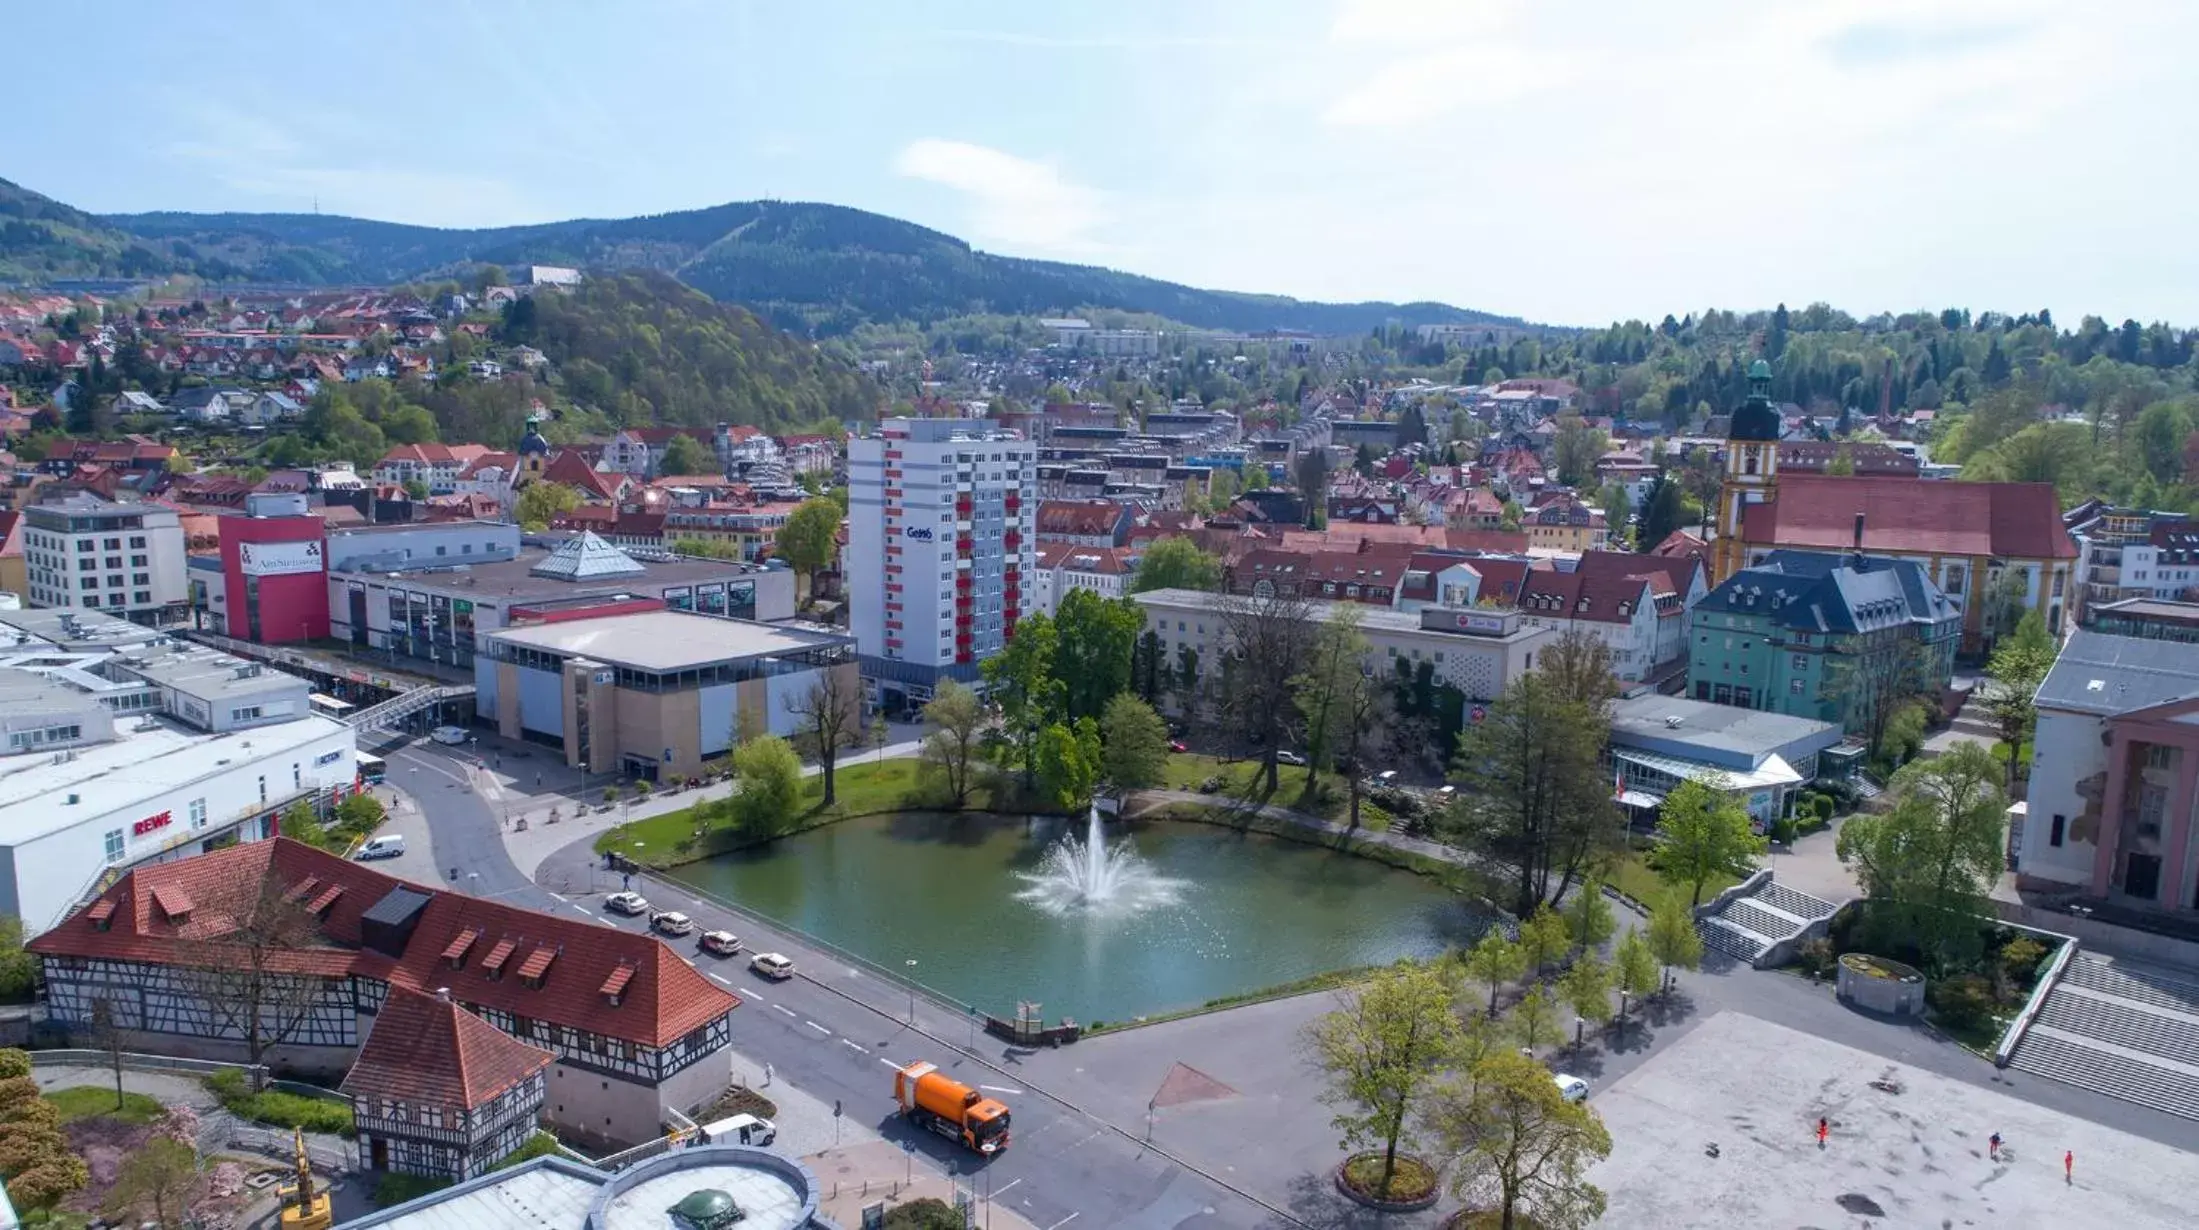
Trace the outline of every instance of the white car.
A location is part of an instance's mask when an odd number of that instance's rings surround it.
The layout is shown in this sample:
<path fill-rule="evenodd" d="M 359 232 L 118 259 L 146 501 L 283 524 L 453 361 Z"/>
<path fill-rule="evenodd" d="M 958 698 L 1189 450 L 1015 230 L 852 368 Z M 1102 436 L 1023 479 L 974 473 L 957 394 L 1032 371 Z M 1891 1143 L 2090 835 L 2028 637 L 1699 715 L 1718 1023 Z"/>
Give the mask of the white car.
<path fill-rule="evenodd" d="M 762 976 L 775 981 L 781 981 L 791 978 L 795 971 L 794 962 L 782 954 L 766 952 L 758 954 L 752 958 L 749 969 Z"/>
<path fill-rule="evenodd" d="M 453 725 L 436 726 L 429 736 L 435 743 L 452 746 L 463 746 L 469 741 L 470 735 L 465 728 Z"/>
<path fill-rule="evenodd" d="M 650 909 L 650 904 L 644 896 L 636 892 L 626 891 L 612 894 L 605 899 L 605 907 L 614 912 L 631 916 L 637 916 L 647 913 Z"/>
<path fill-rule="evenodd" d="M 1553 1079 L 1564 1100 L 1571 1103 L 1577 1103 L 1585 1100 L 1589 1091 L 1587 1083 L 1579 1077 L 1566 1074 L 1554 1074 Z"/>
<path fill-rule="evenodd" d="M 695 928 L 694 922 L 685 914 L 675 911 L 667 911 L 655 914 L 651 917 L 650 924 L 652 930 L 668 935 L 677 936 L 691 934 Z"/>
<path fill-rule="evenodd" d="M 1304 766 L 1309 762 L 1303 755 L 1295 751 L 1287 749 L 1283 749 L 1276 752 L 1276 759 L 1280 764 L 1295 766 Z"/>
<path fill-rule="evenodd" d="M 699 946 L 704 950 L 720 956 L 731 956 L 736 954 L 739 948 L 739 941 L 733 933 L 722 930 L 714 930 L 703 933 L 699 939 Z"/>

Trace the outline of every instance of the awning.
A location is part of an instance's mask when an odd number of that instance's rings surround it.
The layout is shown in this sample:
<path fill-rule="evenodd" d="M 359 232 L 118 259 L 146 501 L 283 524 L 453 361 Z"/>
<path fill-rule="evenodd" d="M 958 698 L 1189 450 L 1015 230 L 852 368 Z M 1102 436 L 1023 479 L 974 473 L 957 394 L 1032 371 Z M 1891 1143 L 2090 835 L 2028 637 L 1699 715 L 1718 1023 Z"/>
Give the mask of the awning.
<path fill-rule="evenodd" d="M 1725 788 L 1732 791 L 1759 790 L 1777 786 L 1799 784 L 1804 780 L 1784 759 L 1776 755 L 1768 756 L 1754 771 L 1741 771 L 1712 764 L 1623 748 L 1613 748 L 1613 754 L 1616 759 L 1681 780 L 1721 780 Z"/>
<path fill-rule="evenodd" d="M 1663 797 L 1654 794 L 1635 790 L 1627 790 L 1617 796 L 1617 801 L 1627 807 L 1642 809 L 1655 809 L 1662 807 Z"/>

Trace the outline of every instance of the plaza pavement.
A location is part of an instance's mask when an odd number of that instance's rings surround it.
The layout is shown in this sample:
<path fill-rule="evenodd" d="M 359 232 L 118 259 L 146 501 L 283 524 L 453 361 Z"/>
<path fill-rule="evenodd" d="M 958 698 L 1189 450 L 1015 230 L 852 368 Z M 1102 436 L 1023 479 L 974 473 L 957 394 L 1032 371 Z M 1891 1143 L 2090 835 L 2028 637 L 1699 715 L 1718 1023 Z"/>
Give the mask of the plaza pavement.
<path fill-rule="evenodd" d="M 2199 1190 L 2199 1154 L 2143 1139 L 1998 1092 L 1934 1074 L 1736 1012 L 1720 1012 L 1640 1068 L 1591 1097 L 1613 1138 L 1613 1152 L 1590 1176 L 1609 1196 L 1603 1224 L 1645 1230 L 1837 1226 L 2041 1228 L 2113 1226 L 2117 1230 L 2167 1230 L 2194 1225 L 2193 1191 Z M 1831 1123 L 1827 1144 L 1818 1148 L 1814 1127 L 1821 1115 Z M 2005 1144 L 1998 1161 L 1988 1156 L 1988 1137 L 1998 1131 Z M 2074 1153 L 2073 1175 L 2064 1182 L 2063 1153 Z"/>

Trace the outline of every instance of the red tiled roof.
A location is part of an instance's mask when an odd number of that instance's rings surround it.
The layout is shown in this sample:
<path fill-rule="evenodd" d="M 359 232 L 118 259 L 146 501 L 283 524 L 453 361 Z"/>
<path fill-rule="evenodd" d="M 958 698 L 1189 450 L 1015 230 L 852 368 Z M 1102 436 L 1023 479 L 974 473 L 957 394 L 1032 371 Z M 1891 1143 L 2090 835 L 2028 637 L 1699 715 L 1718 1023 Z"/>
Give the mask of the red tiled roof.
<path fill-rule="evenodd" d="M 452 1000 L 397 987 L 392 988 L 340 1089 L 352 1097 L 471 1109 L 483 1105 L 552 1064 L 553 1054 L 513 1039 Z"/>
<path fill-rule="evenodd" d="M 585 494 L 606 502 L 614 500 L 626 481 L 623 476 L 610 475 L 595 469 L 583 455 L 571 449 L 560 451 L 545 467 L 542 476 L 544 481 L 554 482 L 578 488 Z"/>
<path fill-rule="evenodd" d="M 1125 505 L 1111 500 L 1047 500 L 1041 502 L 1037 512 L 1036 533 L 1043 536 L 1111 536 L 1124 521 Z"/>
<path fill-rule="evenodd" d="M 2061 519 L 2057 494 L 2050 484 L 1941 481 L 1879 476 L 1841 477 L 1799 475 L 1780 478 L 1774 499 L 1745 508 L 1739 538 L 1749 545 L 1838 550 L 1853 548 L 1856 516 L 1864 516 L 1864 551 L 2034 559 L 2075 559 L 2076 547 Z"/>
<path fill-rule="evenodd" d="M 1655 576 L 1663 579 L 1664 589 L 1684 595 L 1705 567 L 1700 559 L 1687 555 L 1673 556 L 1642 555 L 1627 552 L 1590 550 L 1583 553 L 1575 570 L 1592 576 Z"/>
<path fill-rule="evenodd" d="M 272 964 L 288 972 L 375 978 L 421 991 L 447 986 L 461 1003 L 504 1011 L 651 1046 L 667 1045 L 738 1006 L 739 998 L 708 980 L 654 938 L 481 898 L 406 885 L 429 896 L 410 941 L 397 958 L 362 946 L 360 916 L 404 882 L 369 867 L 283 838 L 245 843 L 187 859 L 136 867 L 98 898 L 115 904 L 112 929 L 101 932 L 83 910 L 30 942 L 38 953 L 164 964 L 178 959 L 177 941 L 190 940 L 195 955 L 218 950 L 220 938 L 236 930 L 235 913 L 252 910 L 309 876 L 344 889 L 316 925 L 318 945 L 284 950 Z M 564 973 L 533 989 L 519 979 L 491 975 L 522 947 L 553 956 Z M 478 966 L 455 970 L 442 954 L 468 930 L 496 940 Z M 621 964 L 636 970 L 620 1006 L 611 1006 L 596 992 L 605 978 Z M 158 894 L 193 916 L 180 922 L 153 906 Z"/>
<path fill-rule="evenodd" d="M 1701 558 L 1707 555 L 1708 547 L 1703 540 L 1685 530 L 1676 529 L 1662 541 L 1652 548 L 1648 554 L 1661 557 L 1672 557 L 1679 556 Z"/>

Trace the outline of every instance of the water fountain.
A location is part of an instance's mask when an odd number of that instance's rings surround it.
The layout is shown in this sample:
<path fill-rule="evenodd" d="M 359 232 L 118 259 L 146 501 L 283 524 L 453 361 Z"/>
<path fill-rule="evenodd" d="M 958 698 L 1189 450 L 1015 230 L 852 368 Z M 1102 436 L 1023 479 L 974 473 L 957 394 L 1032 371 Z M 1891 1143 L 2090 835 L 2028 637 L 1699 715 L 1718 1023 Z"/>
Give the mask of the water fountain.
<path fill-rule="evenodd" d="M 1148 867 L 1126 837 L 1109 847 L 1100 810 L 1096 802 L 1088 812 L 1086 831 L 1082 841 L 1067 835 L 1048 850 L 1037 873 L 1018 873 L 1027 885 L 1015 895 L 1051 914 L 1064 915 L 1076 912 L 1127 914 L 1177 903 L 1185 882 L 1157 874 Z"/>

